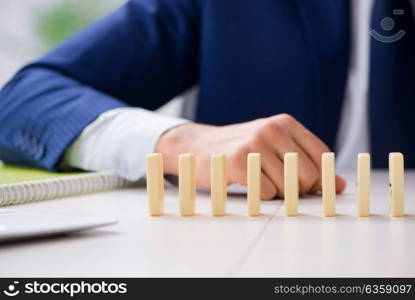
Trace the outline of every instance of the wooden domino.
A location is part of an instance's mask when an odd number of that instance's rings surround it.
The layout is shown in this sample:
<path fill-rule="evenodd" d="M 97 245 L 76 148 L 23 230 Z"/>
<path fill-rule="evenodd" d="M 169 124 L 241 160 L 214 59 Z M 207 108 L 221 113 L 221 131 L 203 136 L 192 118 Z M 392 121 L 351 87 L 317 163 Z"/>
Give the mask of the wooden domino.
<path fill-rule="evenodd" d="M 330 152 L 328 153 L 323 153 L 322 158 L 322 193 L 324 216 L 327 217 L 332 217 L 336 215 L 335 204 L 336 197 L 335 176 L 335 157 L 334 153 Z"/>
<path fill-rule="evenodd" d="M 164 212 L 164 189 L 163 156 L 159 153 L 151 153 L 146 156 L 147 180 L 147 198 L 148 212 L 150 216 L 161 216 Z M 191 154 L 180 154 L 179 159 L 179 210 L 181 216 L 191 216 L 195 214 L 196 189 L 195 156 Z M 225 154 L 213 154 L 211 158 L 210 165 L 211 197 L 211 216 L 222 216 L 226 215 L 227 189 L 227 159 Z M 404 217 L 404 157 L 402 153 L 389 153 L 389 177 L 391 217 Z M 298 153 L 291 152 L 284 155 L 284 203 L 286 216 L 297 216 L 299 208 L 299 174 Z M 369 153 L 360 153 L 357 158 L 356 190 L 357 204 L 357 217 L 370 217 L 371 158 Z M 322 172 L 322 191 L 323 213 L 326 218 L 336 216 L 336 187 L 335 154 L 331 152 L 323 153 L 321 158 Z M 261 153 L 249 153 L 247 157 L 247 210 L 249 216 L 260 216 L 261 186 Z"/>
<path fill-rule="evenodd" d="M 299 189 L 298 166 L 298 153 L 286 153 L 284 156 L 284 199 L 286 216 L 298 216 Z"/>
<path fill-rule="evenodd" d="M 391 216 L 396 217 L 404 217 L 404 158 L 402 153 L 389 153 L 389 180 L 391 203 Z"/>
<path fill-rule="evenodd" d="M 192 154 L 181 154 L 179 157 L 179 208 L 181 216 L 190 216 L 194 215 L 195 211 L 196 184 L 195 181 L 195 156 Z"/>
<path fill-rule="evenodd" d="M 258 216 L 260 213 L 260 205 L 261 183 L 261 153 L 249 153 L 247 159 L 247 191 L 248 213 L 249 216 Z"/>
<path fill-rule="evenodd" d="M 154 153 L 147 155 L 146 160 L 147 175 L 146 179 L 147 191 L 147 198 L 148 212 L 150 216 L 159 216 L 163 214 L 164 204 L 164 187 L 163 164 L 163 158 L 162 154 L 158 153 Z"/>
<path fill-rule="evenodd" d="M 370 216 L 370 191 L 371 161 L 369 153 L 359 153 L 357 161 L 357 183 L 356 181 L 357 189 L 357 215 L 360 217 L 366 217 Z"/>
<path fill-rule="evenodd" d="M 211 156 L 211 212 L 213 216 L 224 216 L 226 213 L 227 189 L 227 184 L 226 161 L 226 155 L 222 154 L 215 154 Z"/>

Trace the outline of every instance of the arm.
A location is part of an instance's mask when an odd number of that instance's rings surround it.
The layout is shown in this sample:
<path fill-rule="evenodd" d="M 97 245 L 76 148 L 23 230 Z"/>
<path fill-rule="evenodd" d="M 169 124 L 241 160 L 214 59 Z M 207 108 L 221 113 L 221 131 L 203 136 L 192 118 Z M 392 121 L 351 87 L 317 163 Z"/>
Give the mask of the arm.
<path fill-rule="evenodd" d="M 192 0 L 137 0 L 128 2 L 117 11 L 94 23 L 62 44 L 42 58 L 22 69 L 4 88 L 0 93 L 0 123 L 2 127 L 0 134 L 0 157 L 7 162 L 31 165 L 49 169 L 56 169 L 66 149 L 84 129 L 102 113 L 111 109 L 129 106 L 138 106 L 148 109 L 155 109 L 195 83 L 197 79 L 197 60 L 198 4 Z"/>

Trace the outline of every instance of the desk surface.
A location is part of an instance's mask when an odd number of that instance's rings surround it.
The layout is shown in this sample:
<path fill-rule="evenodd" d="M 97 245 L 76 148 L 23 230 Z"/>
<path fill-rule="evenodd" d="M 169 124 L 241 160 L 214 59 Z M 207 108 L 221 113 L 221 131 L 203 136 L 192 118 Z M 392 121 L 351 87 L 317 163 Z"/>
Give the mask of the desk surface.
<path fill-rule="evenodd" d="M 28 204 L 12 207 L 17 210 L 31 210 L 117 218 L 119 223 L 113 226 L 74 235 L 0 245 L 0 276 L 5 277 L 104 276 L 120 277 L 137 276 L 293 276 L 297 277 L 332 276 L 415 276 L 415 260 L 413 255 L 415 247 L 415 186 L 410 186 L 415 180 L 415 172 L 406 171 L 405 194 L 406 216 L 402 218 L 390 218 L 387 172 L 374 172 L 372 176 L 372 216 L 368 218 L 356 218 L 354 175 L 348 177 L 348 187 L 345 193 L 337 197 L 337 216 L 333 218 L 322 218 L 321 198 L 316 196 L 300 199 L 300 217 L 284 217 L 283 201 L 262 201 L 261 206 L 262 215 L 258 217 L 246 217 L 246 197 L 232 195 L 228 202 L 228 216 L 211 218 L 209 193 L 198 193 L 196 216 L 183 218 L 178 216 L 178 197 L 176 188 L 166 188 L 165 215 L 160 217 L 147 217 L 145 189 L 137 188 Z"/>

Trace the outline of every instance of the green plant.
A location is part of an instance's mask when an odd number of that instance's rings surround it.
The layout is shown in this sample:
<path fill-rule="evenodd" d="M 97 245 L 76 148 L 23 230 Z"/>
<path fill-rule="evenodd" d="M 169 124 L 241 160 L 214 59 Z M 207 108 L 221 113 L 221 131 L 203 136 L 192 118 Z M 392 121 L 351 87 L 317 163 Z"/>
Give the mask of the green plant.
<path fill-rule="evenodd" d="M 46 50 L 50 49 L 93 21 L 113 9 L 115 5 L 119 4 L 120 0 L 61 0 L 45 12 L 39 14 L 36 26 L 36 30 Z"/>

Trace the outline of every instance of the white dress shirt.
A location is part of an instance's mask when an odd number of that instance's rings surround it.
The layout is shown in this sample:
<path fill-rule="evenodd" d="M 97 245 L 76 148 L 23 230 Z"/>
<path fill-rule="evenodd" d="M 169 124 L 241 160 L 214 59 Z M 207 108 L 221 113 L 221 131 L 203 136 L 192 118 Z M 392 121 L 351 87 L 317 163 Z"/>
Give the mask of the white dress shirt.
<path fill-rule="evenodd" d="M 183 119 L 168 117 L 139 108 L 121 108 L 108 111 L 102 114 L 86 128 L 65 153 L 62 165 L 88 170 L 106 170 L 133 181 L 141 178 L 145 175 L 145 156 L 149 153 L 154 152 L 157 141 L 162 134 L 169 129 L 187 122 Z M 337 169 L 343 169 L 355 168 L 357 153 L 369 151 L 368 114 L 368 82 L 370 35 L 370 23 L 373 0 L 352 0 L 351 45 L 351 58 L 345 92 L 344 101 L 336 143 L 337 159 Z"/>
<path fill-rule="evenodd" d="M 368 91 L 369 69 L 370 33 L 371 14 L 373 6 L 373 0 L 352 0 L 351 13 L 351 48 L 348 78 L 346 86 L 339 128 L 336 141 L 336 147 L 337 155 L 336 164 L 338 169 L 353 169 L 356 165 L 356 158 L 359 153 L 368 152 L 370 147 L 369 142 L 368 107 Z"/>
<path fill-rule="evenodd" d="M 145 173 L 145 158 L 148 153 L 154 152 L 156 144 L 160 136 L 167 130 L 175 126 L 188 122 L 187 120 L 169 117 L 139 108 L 118 108 L 104 112 L 93 122 L 86 127 L 81 134 L 70 147 L 66 150 L 63 160 L 62 165 L 92 171 L 109 171 L 121 177 L 131 180 L 139 180 Z"/>

